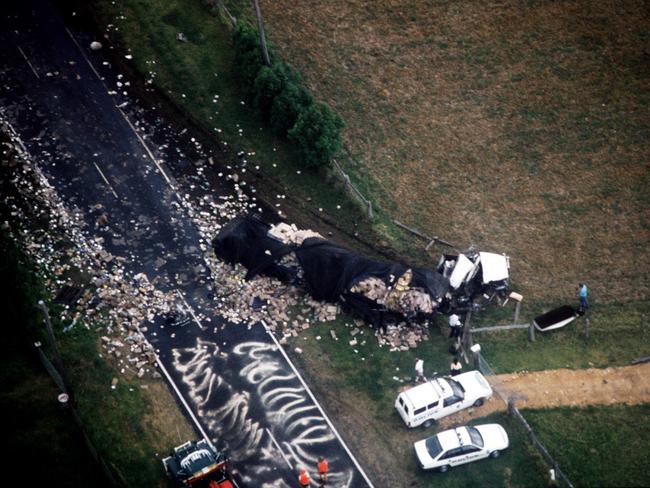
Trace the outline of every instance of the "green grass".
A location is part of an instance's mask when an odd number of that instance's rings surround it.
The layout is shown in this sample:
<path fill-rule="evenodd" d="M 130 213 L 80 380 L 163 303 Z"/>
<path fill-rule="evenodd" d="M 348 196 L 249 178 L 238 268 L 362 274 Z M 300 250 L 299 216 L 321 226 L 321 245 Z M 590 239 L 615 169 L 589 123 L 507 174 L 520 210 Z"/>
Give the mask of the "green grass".
<path fill-rule="evenodd" d="M 68 487 L 89 486 L 107 486 L 106 481 L 87 450 L 82 437 L 70 415 L 58 406 L 57 396 L 60 392 L 38 361 L 36 355 L 29 346 L 27 330 L 33 331 L 37 328 L 36 314 L 32 307 L 40 297 L 39 282 L 29 270 L 22 255 L 9 239 L 3 230 L 0 239 L 0 275 L 4 281 L 17 284 L 2 292 L 0 303 L 5 319 L 5 328 L 0 349 L 1 364 L 0 371 L 0 387 L 3 393 L 0 399 L 0 407 L 8 424 L 4 430 L 3 441 L 9 450 L 5 454 L 4 463 L 19 472 L 25 468 L 29 473 L 29 483 L 35 486 L 50 486 L 55 479 L 57 486 Z"/>
<path fill-rule="evenodd" d="M 83 438 L 70 414 L 60 409 L 56 399 L 60 392 L 46 372 L 29 345 L 37 339 L 46 344 L 43 324 L 35 308 L 38 300 L 47 297 L 41 278 L 34 271 L 33 265 L 17 247 L 4 230 L 0 239 L 1 275 L 5 282 L 11 281 L 17 285 L 2 295 L 2 309 L 12 326 L 6 332 L 2 347 L 2 366 L 0 370 L 0 384 L 4 392 L 0 403 L 4 412 L 11 412 L 12 426 L 6 440 L 11 449 L 17 465 L 25 465 L 25 452 L 33 464 L 34 478 L 29 479 L 35 484 L 49 484 L 56 479 L 56 486 L 103 486 L 105 480 L 85 446 Z M 187 436 L 189 431 L 169 394 L 165 397 L 156 390 L 156 394 L 171 404 L 167 407 L 177 412 L 173 422 L 157 422 L 167 419 L 167 412 L 162 416 L 152 408 L 155 402 L 140 386 L 155 387 L 155 382 L 128 380 L 99 356 L 100 323 L 89 324 L 90 331 L 80 321 L 70 333 L 62 334 L 62 324 L 56 318 L 61 310 L 60 306 L 50 305 L 53 324 L 68 377 L 75 395 L 78 412 L 88 436 L 119 482 L 126 486 L 159 486 L 165 483 L 165 476 L 158 452 L 170 450 L 178 442 L 180 433 L 172 426 L 179 425 Z M 111 390 L 111 379 L 117 375 L 120 380 L 115 390 Z"/>
<path fill-rule="evenodd" d="M 526 410 L 522 412 L 537 434 L 539 438 L 560 464 L 561 468 L 577 487 L 591 487 L 650 486 L 650 477 L 648 470 L 647 454 L 650 447 L 650 404 L 637 406 L 611 406 L 579 408 L 561 408 L 545 410 Z"/>
<path fill-rule="evenodd" d="M 538 370 L 562 368 L 577 368 L 622 366 L 628 365 L 633 359 L 650 354 L 650 326 L 646 323 L 650 315 L 650 304 L 646 302 L 632 302 L 624 304 L 595 304 L 589 311 L 589 340 L 584 339 L 585 318 L 580 318 L 561 329 L 544 333 L 536 332 L 535 342 L 529 342 L 526 329 L 520 330 L 493 332 L 476 334 L 474 340 L 482 345 L 482 353 L 496 372 L 501 373 L 525 370 Z M 472 319 L 473 327 L 512 323 L 512 309 L 509 305 L 506 309 L 492 309 Z M 537 315 L 550 309 L 552 306 L 524 304 L 520 322 L 530 322 Z M 645 329 L 642 333 L 641 325 L 644 315 L 646 319 Z"/>

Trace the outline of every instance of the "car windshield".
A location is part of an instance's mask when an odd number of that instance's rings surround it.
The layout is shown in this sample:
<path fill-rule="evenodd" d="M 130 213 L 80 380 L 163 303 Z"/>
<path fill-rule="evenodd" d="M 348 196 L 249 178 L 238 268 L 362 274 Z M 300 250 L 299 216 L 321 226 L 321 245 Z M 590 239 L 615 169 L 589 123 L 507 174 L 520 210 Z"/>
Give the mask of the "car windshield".
<path fill-rule="evenodd" d="M 450 378 L 447 380 L 453 392 L 453 395 L 460 398 L 464 398 L 464 390 L 461 384 L 457 381 Z"/>
<path fill-rule="evenodd" d="M 436 435 L 427 439 L 425 443 L 427 448 L 428 452 L 432 459 L 434 459 L 442 452 L 442 448 L 438 439 Z"/>
<path fill-rule="evenodd" d="M 467 428 L 472 444 L 473 444 L 479 447 L 484 447 L 484 443 L 482 437 L 477 429 L 473 427 L 469 427 Z"/>

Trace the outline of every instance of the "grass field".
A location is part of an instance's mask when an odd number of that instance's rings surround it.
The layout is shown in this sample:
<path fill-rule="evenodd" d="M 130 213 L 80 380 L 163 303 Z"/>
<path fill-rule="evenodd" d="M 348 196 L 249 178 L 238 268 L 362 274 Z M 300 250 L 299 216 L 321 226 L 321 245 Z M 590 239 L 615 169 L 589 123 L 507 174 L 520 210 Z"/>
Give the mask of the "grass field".
<path fill-rule="evenodd" d="M 564 470 L 577 486 L 592 487 L 649 486 L 650 480 L 647 469 L 647 454 L 650 435 L 650 405 L 630 406 L 589 407 L 584 409 L 564 408 L 523 412 L 540 439 L 554 455 Z"/>
<path fill-rule="evenodd" d="M 650 226 L 648 118 L 650 67 L 647 50 L 650 21 L 642 1 L 618 2 L 472 2 L 388 0 L 334 0 L 316 5 L 307 1 L 261 0 L 268 34 L 284 58 L 299 67 L 314 91 L 341 113 L 347 123 L 346 140 L 351 156 L 346 163 L 353 172 L 370 175 L 377 184 L 368 186 L 374 199 L 405 222 L 464 246 L 471 244 L 511 255 L 515 286 L 533 301 L 571 299 L 577 282 L 585 279 L 600 302 L 648 300 L 650 287 Z"/>

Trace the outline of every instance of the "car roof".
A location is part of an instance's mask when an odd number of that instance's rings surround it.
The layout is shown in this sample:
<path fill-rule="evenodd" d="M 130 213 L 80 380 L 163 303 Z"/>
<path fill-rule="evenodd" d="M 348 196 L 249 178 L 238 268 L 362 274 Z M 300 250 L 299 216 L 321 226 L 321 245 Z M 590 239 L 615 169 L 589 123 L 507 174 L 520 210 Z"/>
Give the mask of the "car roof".
<path fill-rule="evenodd" d="M 408 400 L 414 408 L 419 408 L 436 401 L 440 398 L 442 392 L 439 383 L 435 380 L 431 380 L 409 389 L 402 393 Z"/>
<path fill-rule="evenodd" d="M 457 428 L 448 430 L 437 434 L 437 436 L 442 448 L 444 451 L 464 445 L 471 444 L 471 440 L 468 432 L 466 427 L 459 427 Z"/>

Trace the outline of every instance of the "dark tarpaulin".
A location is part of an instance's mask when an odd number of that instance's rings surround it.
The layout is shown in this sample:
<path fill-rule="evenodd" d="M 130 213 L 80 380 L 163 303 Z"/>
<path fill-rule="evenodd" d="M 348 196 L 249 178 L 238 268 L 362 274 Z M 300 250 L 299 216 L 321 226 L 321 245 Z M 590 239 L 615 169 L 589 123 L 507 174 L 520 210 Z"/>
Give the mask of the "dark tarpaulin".
<path fill-rule="evenodd" d="M 387 277 L 392 274 L 396 279 L 404 273 L 407 268 L 398 264 L 391 264 L 369 259 L 323 239 L 314 237 L 306 239 L 296 251 L 296 255 L 303 271 L 303 279 L 308 291 L 315 299 L 336 302 L 342 294 L 348 290 L 355 284 L 370 276 Z"/>
<path fill-rule="evenodd" d="M 400 264 L 384 262 L 367 258 L 342 247 L 320 238 L 308 238 L 296 251 L 296 255 L 303 271 L 303 280 L 309 292 L 315 299 L 335 302 L 345 293 L 357 283 L 369 277 L 376 277 L 382 279 L 389 285 L 397 280 L 408 268 Z M 448 279 L 436 272 L 423 268 L 413 268 L 412 273 L 412 280 L 409 287 L 421 289 L 430 295 L 434 301 L 444 296 L 449 287 Z"/>
<path fill-rule="evenodd" d="M 217 257 L 231 264 L 242 263 L 248 270 L 245 279 L 251 279 L 257 275 L 262 274 L 280 279 L 282 281 L 291 281 L 295 276 L 296 270 L 277 264 L 284 256 L 292 252 L 292 248 L 278 240 L 267 235 L 270 226 L 256 217 L 239 217 L 231 221 L 221 229 L 218 235 L 213 239 L 212 244 Z"/>

